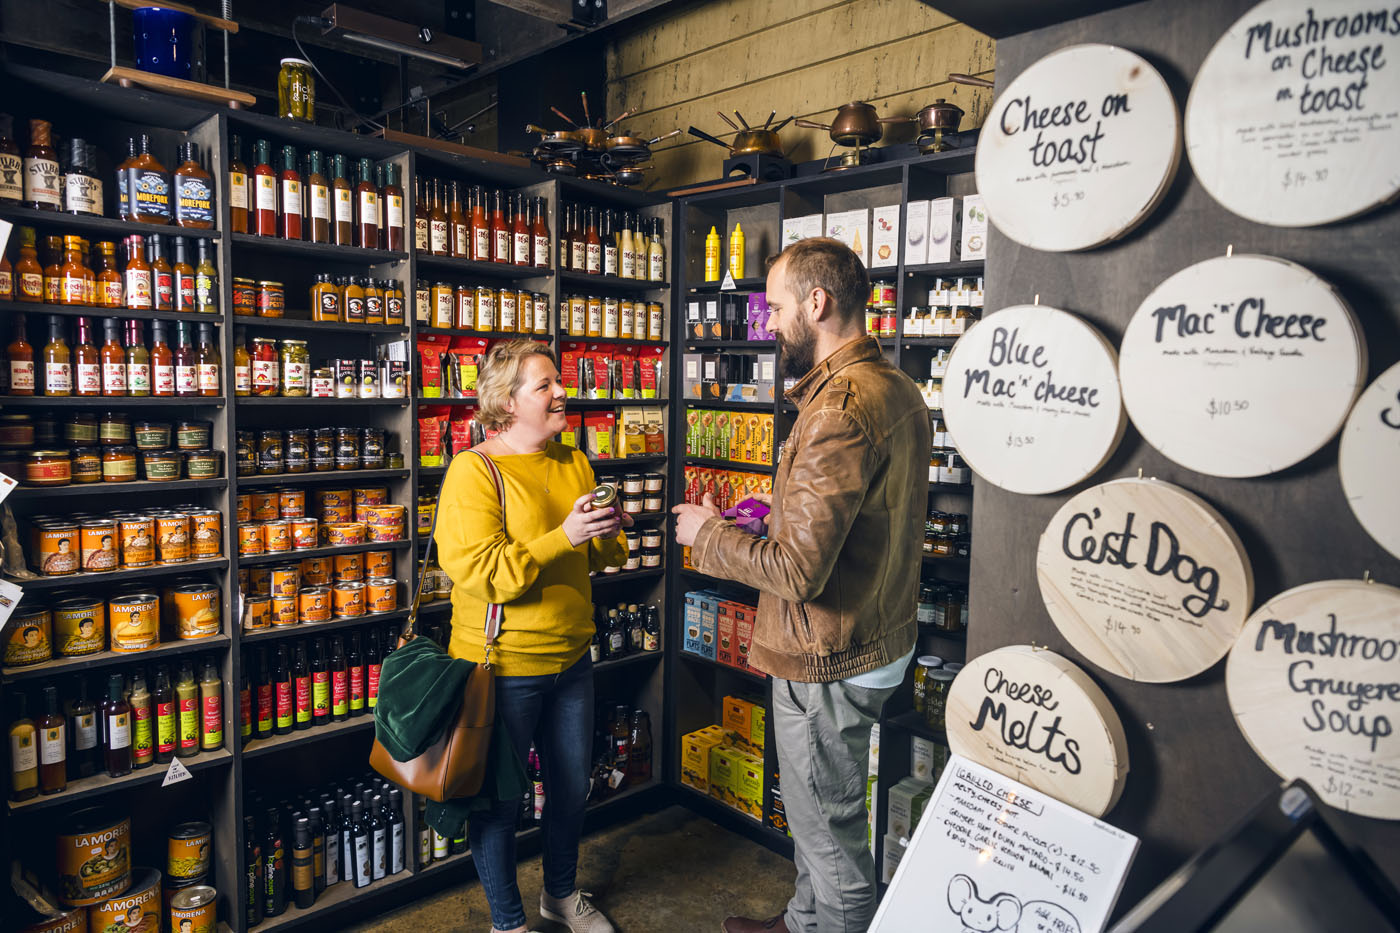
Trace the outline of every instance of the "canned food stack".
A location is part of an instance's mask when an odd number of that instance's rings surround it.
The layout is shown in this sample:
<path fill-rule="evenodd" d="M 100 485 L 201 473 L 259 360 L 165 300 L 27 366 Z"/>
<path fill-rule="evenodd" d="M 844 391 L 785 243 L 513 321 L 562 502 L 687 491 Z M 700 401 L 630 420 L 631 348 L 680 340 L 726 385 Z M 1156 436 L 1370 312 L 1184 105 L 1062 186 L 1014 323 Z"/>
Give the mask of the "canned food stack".
<path fill-rule="evenodd" d="M 223 476 L 223 453 L 212 448 L 212 423 L 206 420 L 133 421 L 127 413 L 79 411 L 61 416 L 49 413 L 0 415 L 0 472 L 18 478 L 24 486 L 50 487 L 138 481 L 166 482 L 184 479 L 211 479 Z"/>
<path fill-rule="evenodd" d="M 510 286 L 493 286 L 485 284 L 452 284 L 445 281 L 431 283 L 419 279 L 415 291 L 415 314 L 420 324 L 436 328 L 449 328 L 523 335 L 545 335 L 549 333 L 549 297 L 546 293 L 532 292 Z"/>
<path fill-rule="evenodd" d="M 337 275 L 329 273 L 316 273 L 309 294 L 308 321 L 392 326 L 405 324 L 406 297 L 402 283 L 393 279 L 383 279 L 367 275 Z M 234 315 L 267 318 L 283 318 L 286 313 L 285 287 L 282 282 L 239 277 L 233 279 Z"/>
<path fill-rule="evenodd" d="M 375 359 L 341 358 L 322 359 L 313 367 L 306 339 L 280 339 L 253 336 L 250 347 L 245 329 L 237 328 L 235 336 L 235 396 L 337 399 L 406 398 L 408 391 L 407 341 L 398 341 L 379 347 Z"/>
<path fill-rule="evenodd" d="M 394 437 L 380 428 L 326 427 L 322 428 L 294 427 L 293 428 L 237 431 L 235 442 L 237 476 L 296 474 L 338 471 L 400 469 L 404 466 L 402 452 L 388 452 L 385 446 L 393 443 Z"/>

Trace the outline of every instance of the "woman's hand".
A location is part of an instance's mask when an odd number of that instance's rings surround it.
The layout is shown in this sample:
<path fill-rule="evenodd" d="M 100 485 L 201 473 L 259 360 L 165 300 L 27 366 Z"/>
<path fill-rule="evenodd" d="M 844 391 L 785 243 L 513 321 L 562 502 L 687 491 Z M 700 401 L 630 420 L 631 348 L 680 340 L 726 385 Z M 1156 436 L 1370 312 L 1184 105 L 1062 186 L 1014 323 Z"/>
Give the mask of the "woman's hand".
<path fill-rule="evenodd" d="M 591 508 L 591 492 L 578 498 L 575 502 L 572 510 L 562 523 L 562 527 L 571 545 L 576 547 L 594 538 L 605 538 L 615 536 L 622 526 L 622 520 L 616 506 L 596 511 Z"/>

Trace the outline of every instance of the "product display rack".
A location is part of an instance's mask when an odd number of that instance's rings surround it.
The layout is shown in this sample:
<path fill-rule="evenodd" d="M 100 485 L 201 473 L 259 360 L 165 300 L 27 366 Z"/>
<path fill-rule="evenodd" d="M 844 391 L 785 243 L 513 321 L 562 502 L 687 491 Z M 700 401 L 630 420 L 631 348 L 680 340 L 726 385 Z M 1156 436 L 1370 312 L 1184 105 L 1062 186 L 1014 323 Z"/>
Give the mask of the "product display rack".
<path fill-rule="evenodd" d="M 738 222 L 745 231 L 745 272 L 762 269 L 766 258 L 781 251 L 784 218 L 900 204 L 900 234 L 897 264 L 869 269 L 870 279 L 896 282 L 897 336 L 879 340 L 887 358 L 919 382 L 929 377 L 931 351 L 952 345 L 956 338 L 903 337 L 906 309 L 925 304 L 924 295 L 934 278 L 981 276 L 982 261 L 905 265 L 903 232 L 908 201 L 971 193 L 974 148 L 964 148 L 894 163 L 883 163 L 680 198 L 675 270 L 677 293 L 671 333 L 678 353 L 708 351 L 777 353 L 776 341 L 695 338 L 687 329 L 688 303 L 766 290 L 766 276 L 736 277 L 732 291 L 724 286 L 723 273 L 728 265 L 728 236 Z M 672 740 L 666 751 L 667 779 L 680 786 L 679 737 L 719 721 L 723 697 L 732 693 L 760 700 L 771 710 L 771 678 L 682 652 L 683 619 L 679 602 L 685 592 L 705 588 L 756 606 L 757 592 L 741 584 L 709 577 L 683 566 L 682 549 L 672 541 L 669 559 L 676 610 L 671 614 L 667 652 L 673 657 L 666 733 Z M 778 770 L 771 714 L 765 739 L 765 798 L 763 823 L 683 785 L 682 801 L 729 827 L 783 854 L 791 855 L 791 838 L 769 824 L 773 806 L 771 778 Z M 673 414 L 673 448 L 683 451 L 686 409 L 774 413 L 774 455 L 791 429 L 797 408 L 783 397 L 780 366 L 773 401 L 709 400 L 683 396 L 682 374 L 677 365 L 672 372 L 672 397 L 682 400 Z M 672 464 L 671 487 L 681 492 L 686 465 L 773 474 L 775 466 L 679 455 Z M 929 482 L 929 506 L 970 512 L 972 486 Z M 934 649 L 947 660 L 963 659 L 965 640 L 921 627 L 918 654 Z M 967 582 L 967 559 L 927 557 L 922 563 L 922 577 Z M 705 238 L 712 226 L 721 237 L 721 280 L 705 282 Z M 910 707 L 910 678 L 889 702 L 882 724 Z M 885 778 L 901 763 L 887 758 L 882 748 L 879 809 L 883 814 Z M 902 767 L 908 768 L 907 740 Z"/>

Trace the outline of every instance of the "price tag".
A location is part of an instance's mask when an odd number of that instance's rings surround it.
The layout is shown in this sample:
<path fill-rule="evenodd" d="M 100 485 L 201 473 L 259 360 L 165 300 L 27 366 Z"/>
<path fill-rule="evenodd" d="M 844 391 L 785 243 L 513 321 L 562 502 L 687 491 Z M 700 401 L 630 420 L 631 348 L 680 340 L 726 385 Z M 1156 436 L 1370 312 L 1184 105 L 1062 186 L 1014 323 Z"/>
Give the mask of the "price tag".
<path fill-rule="evenodd" d="M 726 270 L 724 278 L 721 287 L 720 291 L 732 291 L 737 289 L 736 283 L 731 271 Z"/>
<path fill-rule="evenodd" d="M 4 627 L 13 611 L 23 597 L 23 589 L 15 584 L 4 580 L 0 580 L 0 631 Z"/>
<path fill-rule="evenodd" d="M 173 757 L 161 786 L 164 787 L 190 779 L 192 775 L 185 765 L 180 761 L 178 757 Z"/>
<path fill-rule="evenodd" d="M 4 473 L 0 473 L 0 503 L 2 503 L 18 485 L 16 480 Z"/>

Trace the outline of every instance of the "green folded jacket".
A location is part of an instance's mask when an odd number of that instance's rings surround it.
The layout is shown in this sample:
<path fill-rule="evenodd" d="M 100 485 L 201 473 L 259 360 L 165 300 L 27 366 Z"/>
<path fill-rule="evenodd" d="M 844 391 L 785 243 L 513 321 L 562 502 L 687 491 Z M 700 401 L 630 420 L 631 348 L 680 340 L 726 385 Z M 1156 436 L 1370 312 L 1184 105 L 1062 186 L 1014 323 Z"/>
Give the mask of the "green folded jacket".
<path fill-rule="evenodd" d="M 396 761 L 410 761 L 437 742 L 455 719 L 474 662 L 450 657 L 428 638 L 418 637 L 388 655 L 383 661 L 379 692 L 374 712 L 376 738 Z M 498 801 L 519 800 L 527 786 L 526 772 L 498 711 L 495 722 L 485 776 L 480 792 L 476 796 L 439 803 L 428 801 L 426 815 L 428 824 L 448 838 L 460 836 L 470 812 L 489 809 Z"/>

